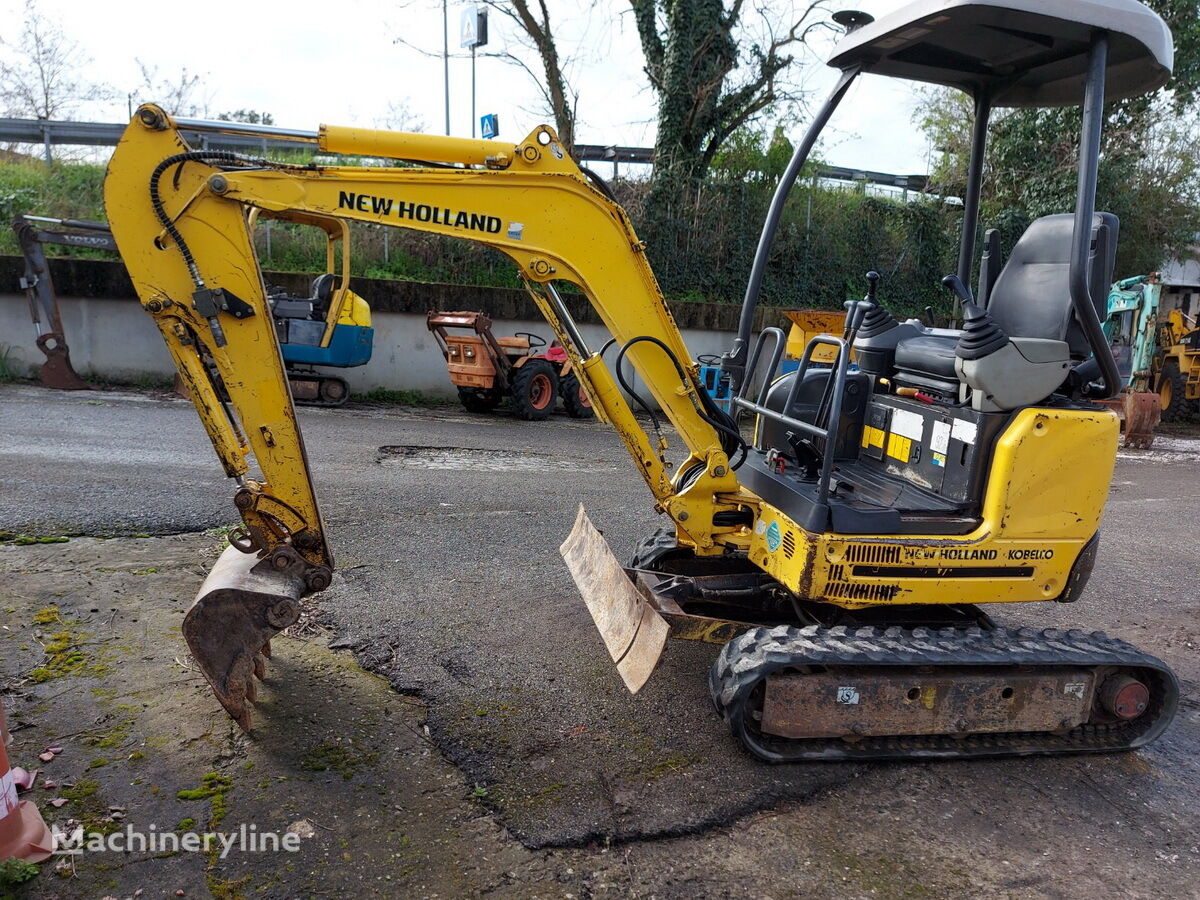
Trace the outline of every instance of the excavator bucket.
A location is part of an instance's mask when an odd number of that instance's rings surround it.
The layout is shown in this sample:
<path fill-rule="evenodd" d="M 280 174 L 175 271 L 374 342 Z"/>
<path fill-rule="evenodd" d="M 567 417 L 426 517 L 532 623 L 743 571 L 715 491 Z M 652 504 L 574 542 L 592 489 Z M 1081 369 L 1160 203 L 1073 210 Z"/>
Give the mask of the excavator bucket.
<path fill-rule="evenodd" d="M 637 693 L 650 677 L 663 651 L 670 630 L 669 625 L 636 589 L 601 533 L 593 526 L 581 504 L 573 529 L 559 549 L 629 692 Z"/>
<path fill-rule="evenodd" d="M 62 390 L 95 390 L 94 386 L 83 380 L 74 369 L 70 358 L 69 349 L 61 333 L 49 332 L 37 336 L 36 345 L 47 357 L 39 372 L 39 379 L 47 387 Z"/>
<path fill-rule="evenodd" d="M 1161 418 L 1161 406 L 1159 395 L 1154 392 L 1130 392 L 1125 396 L 1124 417 L 1125 432 L 1124 445 L 1131 448 L 1150 449 L 1153 442 L 1154 430 Z"/>
<path fill-rule="evenodd" d="M 230 546 L 222 554 L 204 582 L 183 623 L 183 633 L 194 659 L 219 701 L 244 731 L 252 728 L 251 706 L 257 694 L 255 679 L 265 677 L 265 659 L 270 656 L 270 639 L 298 620 L 300 613 L 299 599 L 306 592 L 303 576 L 295 566 L 288 566 L 286 557 L 270 557 L 263 559 Z"/>

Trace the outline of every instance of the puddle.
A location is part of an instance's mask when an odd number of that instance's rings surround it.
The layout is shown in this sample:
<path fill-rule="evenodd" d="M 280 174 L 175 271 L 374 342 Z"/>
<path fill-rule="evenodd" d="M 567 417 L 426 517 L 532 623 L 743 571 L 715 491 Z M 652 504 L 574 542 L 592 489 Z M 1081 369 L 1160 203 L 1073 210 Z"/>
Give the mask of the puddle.
<path fill-rule="evenodd" d="M 527 471 L 566 470 L 575 471 L 597 468 L 596 463 L 590 463 L 586 466 L 580 462 L 552 455 L 523 451 L 511 451 L 471 448 L 412 446 L 386 446 L 378 448 L 377 461 L 380 465 L 416 469 L 499 471 Z"/>

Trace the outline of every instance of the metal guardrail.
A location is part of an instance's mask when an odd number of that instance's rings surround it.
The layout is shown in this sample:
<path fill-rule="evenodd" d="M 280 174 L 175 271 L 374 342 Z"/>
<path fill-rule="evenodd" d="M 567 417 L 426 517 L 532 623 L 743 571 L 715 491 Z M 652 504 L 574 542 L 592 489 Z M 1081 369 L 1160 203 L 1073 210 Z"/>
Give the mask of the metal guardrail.
<path fill-rule="evenodd" d="M 116 146 L 127 123 L 79 122 L 13 118 L 0 118 L 0 141 L 42 145 L 47 162 L 52 158 L 52 145 L 97 146 Z M 184 119 L 181 133 L 192 146 L 205 149 L 236 149 L 261 151 L 311 149 L 312 141 L 287 137 L 289 130 L 270 126 L 247 125 L 245 133 L 227 133 L 188 128 Z M 929 180 L 927 175 L 900 175 L 827 165 L 818 170 L 818 177 L 837 181 L 862 182 L 920 192 L 926 190 Z M 637 164 L 653 164 L 654 148 L 612 145 L 575 144 L 574 154 L 579 161 Z M 230 122 L 229 128 L 237 128 L 239 124 Z"/>

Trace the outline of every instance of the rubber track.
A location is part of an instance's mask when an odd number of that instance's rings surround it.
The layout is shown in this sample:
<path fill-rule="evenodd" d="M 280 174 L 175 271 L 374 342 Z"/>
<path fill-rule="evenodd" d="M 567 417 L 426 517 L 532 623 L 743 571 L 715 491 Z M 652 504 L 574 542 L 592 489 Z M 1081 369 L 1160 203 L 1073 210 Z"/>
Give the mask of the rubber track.
<path fill-rule="evenodd" d="M 994 628 L 942 628 L 777 626 L 752 628 L 725 644 L 709 672 L 709 687 L 714 704 L 744 748 L 762 760 L 772 762 L 928 758 L 959 758 L 1117 751 L 1137 748 L 1157 738 L 1171 721 L 1178 705 L 1179 689 L 1176 677 L 1164 663 L 1127 643 L 1098 632 Z M 851 742 L 837 738 L 789 739 L 761 733 L 754 719 L 755 688 L 774 672 L 809 664 L 845 670 L 864 666 L 939 667 L 985 666 L 1074 667 L 1116 666 L 1130 671 L 1150 687 L 1151 705 L 1143 715 L 1130 722 L 1083 724 L 1066 733 L 1028 732 L 861 738 Z"/>

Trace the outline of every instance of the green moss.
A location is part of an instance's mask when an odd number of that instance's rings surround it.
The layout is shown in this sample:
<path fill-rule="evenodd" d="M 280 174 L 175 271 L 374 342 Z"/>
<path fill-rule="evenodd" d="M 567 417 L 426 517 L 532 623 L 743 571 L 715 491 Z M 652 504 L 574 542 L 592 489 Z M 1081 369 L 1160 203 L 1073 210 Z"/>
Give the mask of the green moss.
<path fill-rule="evenodd" d="M 0 543 L 9 543 L 19 546 L 26 546 L 38 544 L 64 543 L 69 541 L 69 537 L 58 535 L 40 536 L 36 535 L 20 534 L 13 534 L 10 532 L 5 532 L 6 537 L 0 539 Z"/>
<path fill-rule="evenodd" d="M 96 817 L 94 818 L 84 819 L 82 823 L 86 834 L 107 835 L 115 833 L 121 829 L 121 825 L 115 821 L 106 817 Z"/>
<path fill-rule="evenodd" d="M 208 799 L 210 803 L 210 814 L 208 827 L 211 831 L 217 829 L 225 817 L 228 811 L 225 796 L 233 787 L 232 779 L 228 777 L 215 772 L 210 772 L 203 777 L 201 787 L 194 789 L 187 789 L 177 792 L 176 797 L 182 801 L 191 801 Z"/>
<path fill-rule="evenodd" d="M 192 817 L 185 817 L 179 821 L 175 827 L 175 831 L 180 832 L 191 832 L 196 826 L 196 819 Z"/>
<path fill-rule="evenodd" d="M 687 755 L 678 755 L 668 757 L 653 764 L 645 773 L 649 779 L 656 780 L 674 772 L 684 770 L 704 760 L 700 758 Z"/>
<path fill-rule="evenodd" d="M 301 767 L 308 771 L 321 772 L 330 771 L 340 773 L 344 779 L 349 780 L 362 768 L 375 766 L 380 755 L 376 752 L 367 751 L 358 746 L 354 741 L 348 743 L 324 742 L 310 749 L 301 759 Z"/>
<path fill-rule="evenodd" d="M 62 797 L 70 801 L 80 802 L 96 796 L 99 790 L 99 785 L 98 781 L 81 779 L 77 781 L 74 785 L 69 787 L 65 786 L 60 789 L 59 794 Z"/>
<path fill-rule="evenodd" d="M 214 900 L 241 900 L 245 896 L 242 890 L 251 882 L 253 876 L 245 876 L 239 879 L 221 879 L 210 871 L 206 875 L 206 885 Z"/>
<path fill-rule="evenodd" d="M 80 624 L 77 620 L 63 619 L 57 607 L 51 606 L 38 611 L 34 617 L 35 624 L 58 624 L 67 629 L 52 634 L 48 643 L 43 646 L 44 658 L 39 666 L 33 669 L 28 675 L 34 683 L 41 683 L 62 677 L 78 675 L 99 678 L 111 673 L 110 667 L 99 661 L 90 660 L 82 648 L 90 635 L 86 632 L 69 630 Z"/>
<path fill-rule="evenodd" d="M 134 723 L 132 718 L 124 718 L 102 732 L 90 732 L 86 742 L 94 747 L 105 749 L 113 749 L 123 746 L 129 739 L 131 729 Z"/>
<path fill-rule="evenodd" d="M 70 632 L 64 631 L 53 634 L 50 641 L 44 645 L 43 650 L 46 657 L 42 665 L 31 671 L 30 678 L 36 683 L 42 683 L 51 679 L 82 673 L 87 663 L 87 658 L 80 648 L 82 641 L 82 635 L 74 635 Z"/>
<path fill-rule="evenodd" d="M 186 789 L 176 792 L 177 799 L 186 801 L 208 799 L 226 791 L 232 787 L 232 779 L 215 772 L 209 772 L 203 778 L 201 787 L 194 789 Z"/>
<path fill-rule="evenodd" d="M 110 763 L 110 760 L 106 758 L 100 757 L 101 758 L 96 758 L 90 761 L 87 767 L 89 769 L 94 769 L 106 766 Z"/>
<path fill-rule="evenodd" d="M 56 605 L 51 605 L 38 610 L 34 615 L 32 619 L 33 624 L 38 625 L 52 624 L 61 620 L 60 611 Z"/>

